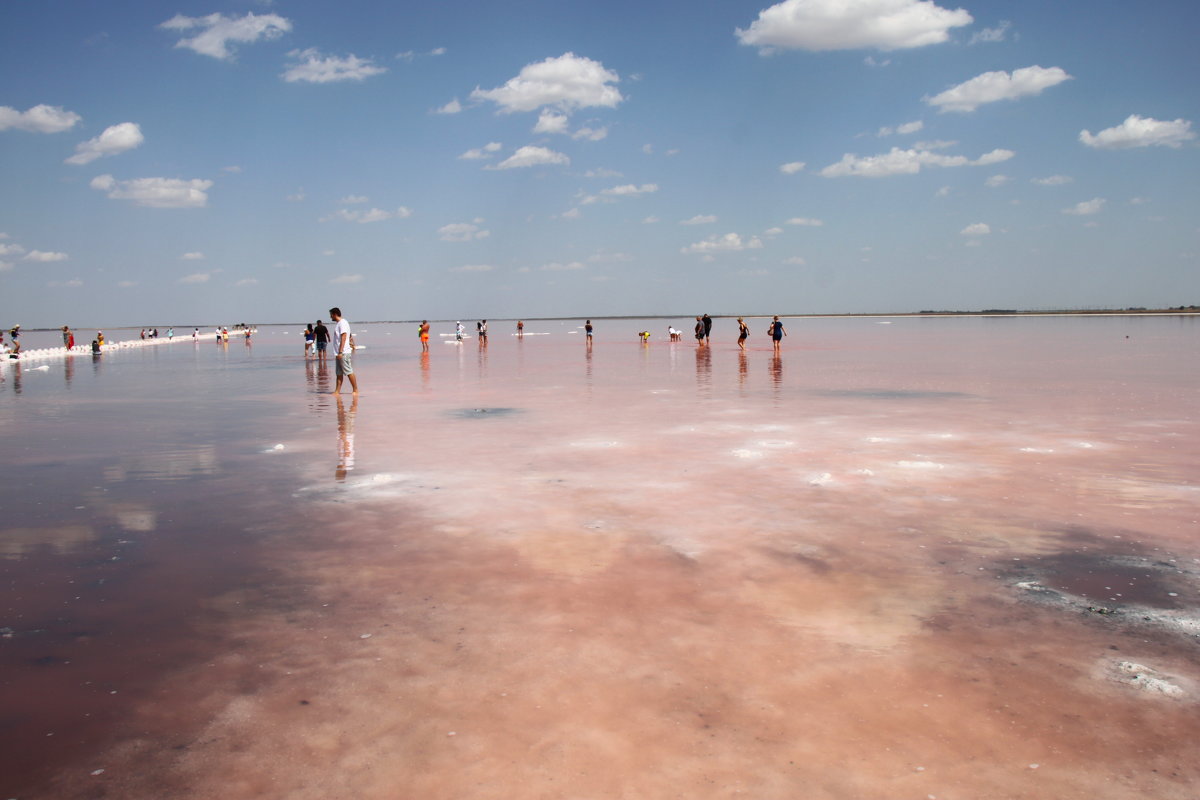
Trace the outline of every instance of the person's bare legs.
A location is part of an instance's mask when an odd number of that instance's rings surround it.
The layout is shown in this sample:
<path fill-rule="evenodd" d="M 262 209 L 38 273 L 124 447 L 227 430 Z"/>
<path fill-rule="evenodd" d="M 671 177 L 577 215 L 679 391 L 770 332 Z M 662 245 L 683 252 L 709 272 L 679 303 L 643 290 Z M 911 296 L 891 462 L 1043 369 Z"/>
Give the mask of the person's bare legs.
<path fill-rule="evenodd" d="M 349 380 L 350 384 L 352 388 L 352 396 L 357 396 L 358 390 L 356 376 L 352 373 L 347 376 Z"/>

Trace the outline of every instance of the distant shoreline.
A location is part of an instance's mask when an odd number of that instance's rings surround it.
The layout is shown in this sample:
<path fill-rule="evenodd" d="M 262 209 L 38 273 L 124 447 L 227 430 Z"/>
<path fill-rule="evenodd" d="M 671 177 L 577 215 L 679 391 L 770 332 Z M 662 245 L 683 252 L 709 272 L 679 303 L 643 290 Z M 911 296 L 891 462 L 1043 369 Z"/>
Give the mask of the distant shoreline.
<path fill-rule="evenodd" d="M 917 318 L 970 317 L 1044 317 L 1067 316 L 1200 316 L 1200 306 L 1191 305 L 1171 308 L 1086 309 L 1082 310 L 1022 310 L 988 309 L 977 311 L 943 311 L 927 310 L 911 312 L 811 313 L 780 313 L 779 317 L 789 319 Z M 518 319 L 535 322 L 576 321 L 588 318 L 598 320 L 659 319 L 694 319 L 695 313 L 678 314 L 582 315 L 543 317 L 522 317 Z M 201 336 L 211 335 L 214 325 L 175 324 L 174 327 L 185 331 L 179 338 L 191 338 L 190 329 L 200 327 Z M 714 319 L 734 319 L 740 316 L 749 319 L 772 317 L 773 313 L 744 313 L 709 314 Z M 385 324 L 417 324 L 422 320 L 382 320 L 357 320 L 354 325 Z M 297 322 L 255 323 L 253 327 L 283 327 L 304 326 L 306 321 Z M 131 326 L 101 326 L 97 329 L 124 330 L 135 330 L 155 327 L 155 325 Z M 23 332 L 47 332 L 60 330 L 59 326 L 46 328 L 24 328 Z M 518 318 L 487 318 L 495 322 L 515 322 Z M 430 319 L 430 323 L 453 323 L 453 319 Z M 78 330 L 88 330 L 95 326 L 73 326 Z M 159 329 L 173 326 L 158 324 Z M 473 316 L 459 319 L 474 320 Z"/>

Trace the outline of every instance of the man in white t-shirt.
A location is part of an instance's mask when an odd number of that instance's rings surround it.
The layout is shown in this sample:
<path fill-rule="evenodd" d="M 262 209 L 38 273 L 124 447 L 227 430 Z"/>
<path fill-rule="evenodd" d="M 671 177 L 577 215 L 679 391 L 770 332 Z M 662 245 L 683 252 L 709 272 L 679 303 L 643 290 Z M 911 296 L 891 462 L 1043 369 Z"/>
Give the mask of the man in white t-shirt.
<path fill-rule="evenodd" d="M 333 347 L 335 354 L 335 372 L 336 378 L 334 394 L 340 394 L 344 376 L 348 377 L 352 388 L 352 395 L 358 395 L 358 390 L 356 378 L 353 372 L 352 357 L 353 352 L 351 327 L 347 320 L 343 319 L 340 308 L 334 307 L 329 310 L 330 317 L 335 324 L 333 332 Z"/>

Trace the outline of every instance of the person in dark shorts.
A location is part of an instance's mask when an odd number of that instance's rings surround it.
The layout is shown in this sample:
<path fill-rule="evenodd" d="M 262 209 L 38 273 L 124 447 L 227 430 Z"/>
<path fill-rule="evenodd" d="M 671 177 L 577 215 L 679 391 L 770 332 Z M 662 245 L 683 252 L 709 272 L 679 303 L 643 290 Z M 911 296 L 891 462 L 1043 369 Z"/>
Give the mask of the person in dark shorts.
<path fill-rule="evenodd" d="M 704 327 L 704 334 L 705 344 L 708 344 L 713 322 L 712 318 L 707 314 L 703 314 L 702 320 Z"/>
<path fill-rule="evenodd" d="M 318 320 L 313 330 L 316 352 L 319 360 L 323 361 L 327 360 L 327 352 L 330 335 L 329 329 L 325 326 L 321 320 Z"/>
<path fill-rule="evenodd" d="M 742 317 L 738 317 L 737 321 L 739 325 L 739 332 L 738 345 L 741 350 L 745 350 L 745 342 L 749 335 L 749 329 Z"/>
<path fill-rule="evenodd" d="M 694 334 L 699 346 L 705 346 L 705 331 L 704 324 L 702 317 L 698 316 L 695 318 L 696 322 L 694 329 Z"/>

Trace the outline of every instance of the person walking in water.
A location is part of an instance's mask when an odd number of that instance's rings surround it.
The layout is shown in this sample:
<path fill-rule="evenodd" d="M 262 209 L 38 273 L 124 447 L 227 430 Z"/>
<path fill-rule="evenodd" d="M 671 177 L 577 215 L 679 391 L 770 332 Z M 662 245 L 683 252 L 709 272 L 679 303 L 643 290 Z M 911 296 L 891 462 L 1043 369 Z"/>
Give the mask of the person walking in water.
<path fill-rule="evenodd" d="M 332 321 L 336 324 L 333 332 L 335 359 L 335 373 L 336 377 L 334 394 L 340 394 L 344 378 L 348 378 L 354 395 L 358 394 L 357 380 L 353 370 L 352 355 L 353 355 L 352 332 L 349 322 L 343 318 L 340 308 L 334 307 L 329 310 Z"/>
<path fill-rule="evenodd" d="M 738 345 L 741 350 L 745 351 L 745 342 L 749 335 L 749 329 L 742 317 L 738 317 L 737 321 L 739 325 L 739 332 Z"/>
<path fill-rule="evenodd" d="M 327 353 L 330 336 L 329 329 L 324 325 L 322 320 L 318 320 L 313 330 L 314 342 L 318 360 L 323 362 L 327 360 Z"/>
<path fill-rule="evenodd" d="M 705 333 L 703 319 L 699 316 L 697 316 L 694 330 L 694 334 L 699 346 L 702 347 L 705 345 Z"/>
<path fill-rule="evenodd" d="M 429 352 L 429 345 L 430 325 L 427 320 L 423 320 L 419 327 L 419 336 L 422 352 Z"/>
<path fill-rule="evenodd" d="M 781 350 L 781 340 L 787 333 L 778 315 L 775 315 L 769 329 L 773 342 L 774 353 L 779 354 Z"/>
<path fill-rule="evenodd" d="M 589 318 L 585 323 L 585 338 L 587 347 L 591 348 L 593 340 L 593 326 L 591 321 Z"/>
<path fill-rule="evenodd" d="M 488 329 L 487 320 L 485 319 L 478 323 L 478 334 L 481 345 L 486 345 L 488 340 Z"/>
<path fill-rule="evenodd" d="M 702 316 L 702 320 L 704 328 L 704 336 L 705 344 L 708 345 L 713 322 L 712 318 L 707 313 Z"/>
<path fill-rule="evenodd" d="M 461 321 L 456 321 L 455 334 L 457 342 L 462 342 L 464 338 L 465 329 Z"/>
<path fill-rule="evenodd" d="M 517 333 L 518 338 L 523 338 L 524 324 L 522 320 L 518 320 L 516 327 Z"/>
<path fill-rule="evenodd" d="M 68 351 L 74 347 L 74 335 L 68 326 L 64 325 L 62 329 L 63 345 Z"/>

